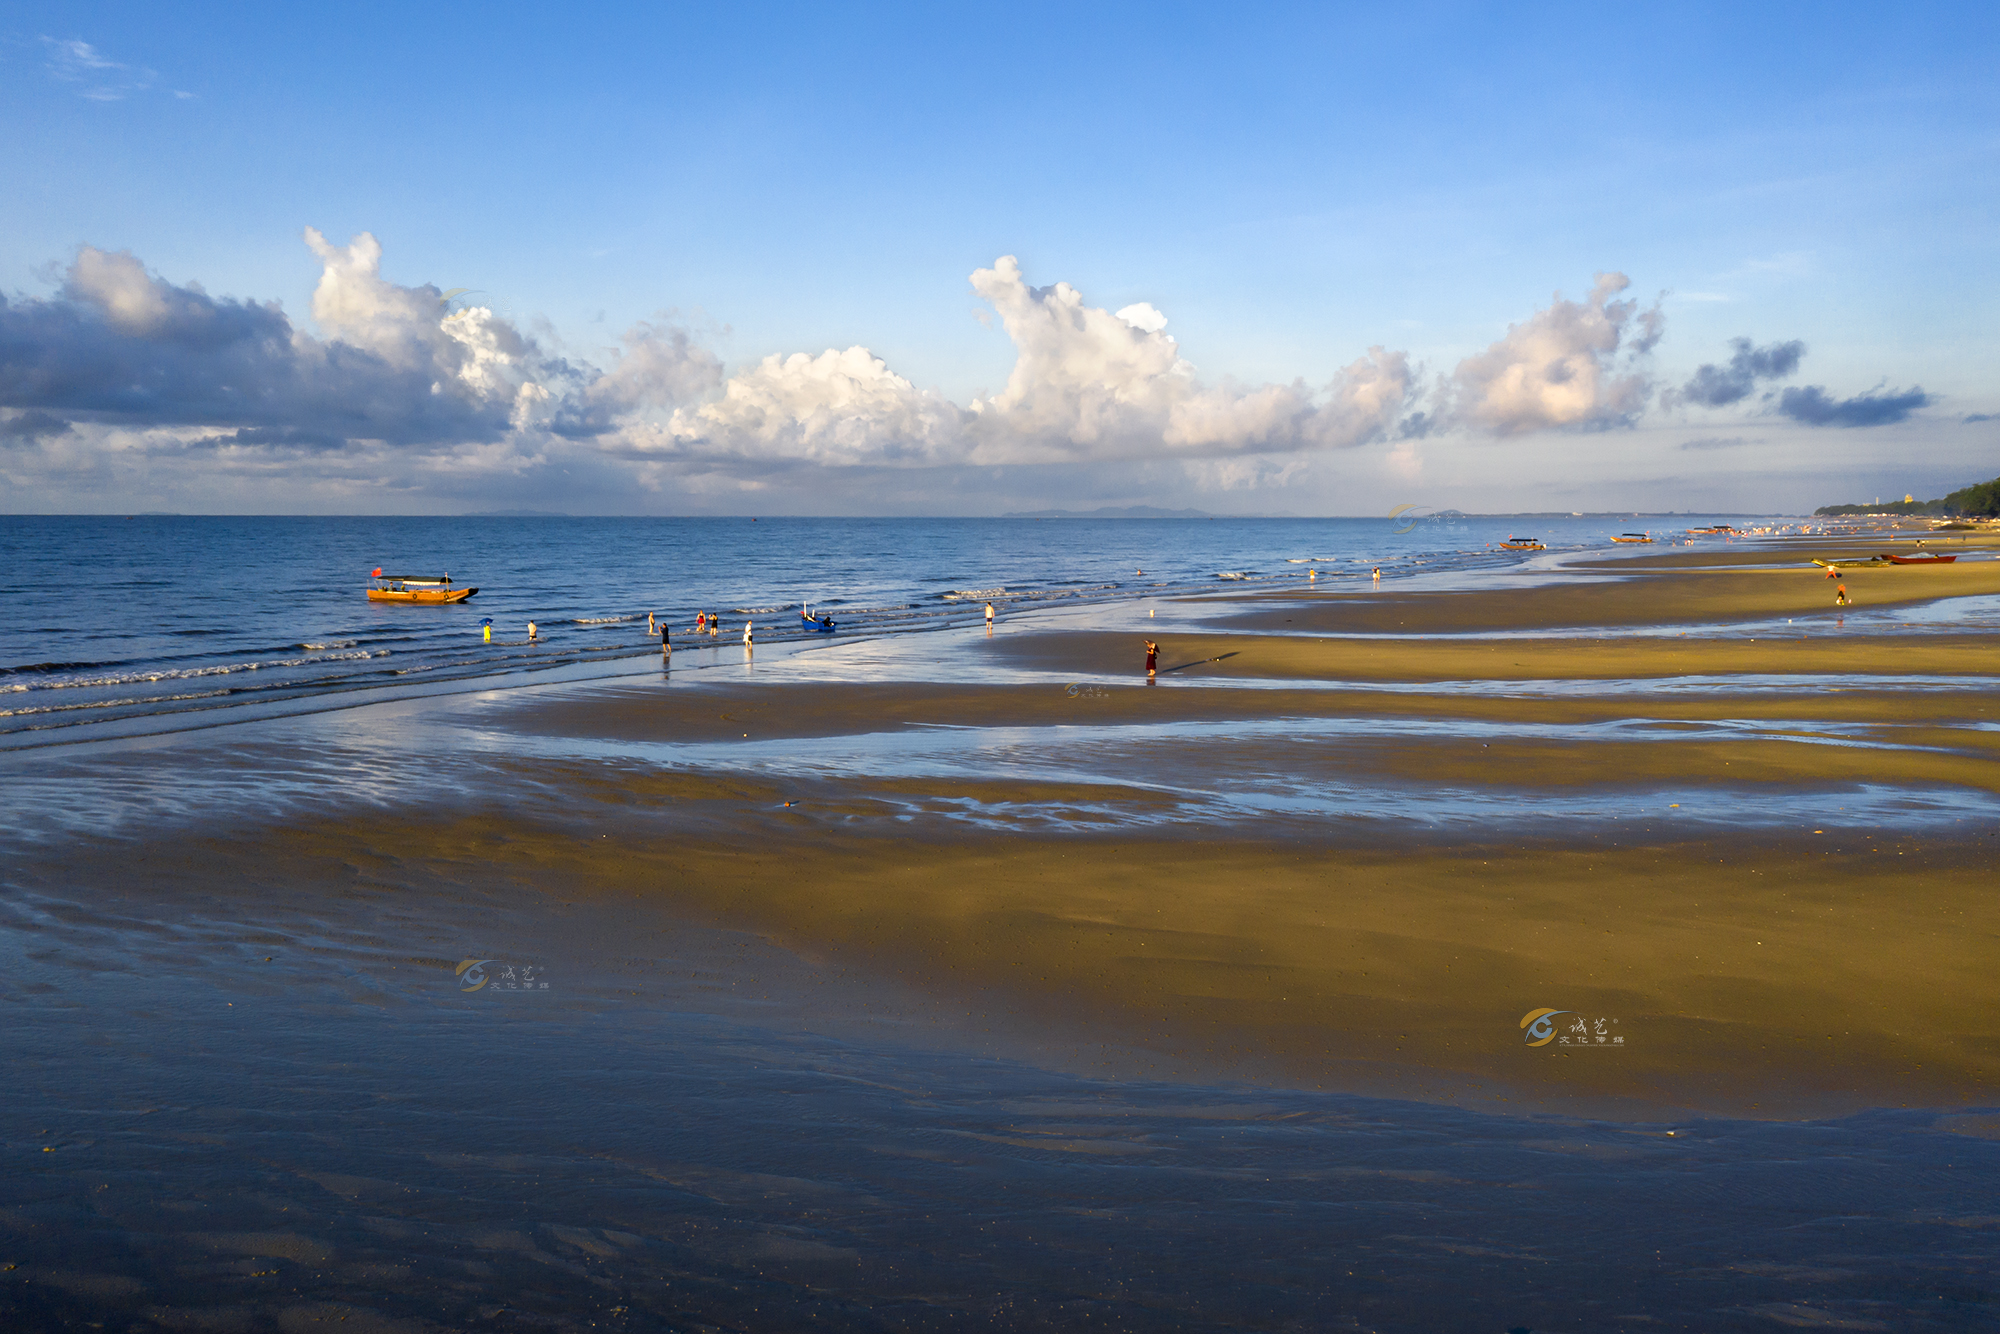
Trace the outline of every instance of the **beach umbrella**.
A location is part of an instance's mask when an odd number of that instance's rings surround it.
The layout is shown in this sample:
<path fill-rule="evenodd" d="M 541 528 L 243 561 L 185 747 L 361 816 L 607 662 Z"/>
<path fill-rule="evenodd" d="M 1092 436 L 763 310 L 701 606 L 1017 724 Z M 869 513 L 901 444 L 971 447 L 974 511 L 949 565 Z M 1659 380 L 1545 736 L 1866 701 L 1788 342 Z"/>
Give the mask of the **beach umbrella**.
<path fill-rule="evenodd" d="M 490 625 L 494 623 L 493 618 L 489 616 L 487 617 L 483 617 L 480 622 L 481 625 Z"/>

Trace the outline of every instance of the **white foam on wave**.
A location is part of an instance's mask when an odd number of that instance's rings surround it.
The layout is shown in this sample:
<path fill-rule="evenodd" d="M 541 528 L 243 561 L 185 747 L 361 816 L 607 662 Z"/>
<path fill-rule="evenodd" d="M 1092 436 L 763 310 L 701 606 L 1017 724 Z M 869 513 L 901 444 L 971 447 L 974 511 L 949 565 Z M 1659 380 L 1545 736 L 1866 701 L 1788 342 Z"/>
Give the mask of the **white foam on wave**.
<path fill-rule="evenodd" d="M 229 664 L 219 664 L 205 667 L 152 671 L 142 671 L 55 680 L 11 687 L 16 690 L 39 690 L 77 688 L 101 688 L 144 683 L 230 675 L 237 673 L 390 656 L 391 650 L 381 649 Z"/>
<path fill-rule="evenodd" d="M 0 718 L 63 713 L 87 710 L 99 711 L 117 707 L 132 707 L 220 697 L 232 694 L 229 690 L 209 691 L 102 701 L 47 705 L 10 710 L 0 710 Z"/>

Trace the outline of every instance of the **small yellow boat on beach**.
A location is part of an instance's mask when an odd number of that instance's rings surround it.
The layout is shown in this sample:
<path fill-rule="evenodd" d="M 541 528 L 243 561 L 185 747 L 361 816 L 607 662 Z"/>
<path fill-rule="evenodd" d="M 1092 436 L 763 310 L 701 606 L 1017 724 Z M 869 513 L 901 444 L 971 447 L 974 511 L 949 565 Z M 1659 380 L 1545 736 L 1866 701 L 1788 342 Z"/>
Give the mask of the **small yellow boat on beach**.
<path fill-rule="evenodd" d="M 454 588 L 450 576 L 387 576 L 379 567 L 370 575 L 373 582 L 366 592 L 370 602 L 382 602 L 436 605 L 463 602 L 478 592 L 478 587 Z"/>
<path fill-rule="evenodd" d="M 1612 542 L 1619 543 L 1650 544 L 1653 540 L 1648 533 L 1626 533 L 1612 537 Z"/>

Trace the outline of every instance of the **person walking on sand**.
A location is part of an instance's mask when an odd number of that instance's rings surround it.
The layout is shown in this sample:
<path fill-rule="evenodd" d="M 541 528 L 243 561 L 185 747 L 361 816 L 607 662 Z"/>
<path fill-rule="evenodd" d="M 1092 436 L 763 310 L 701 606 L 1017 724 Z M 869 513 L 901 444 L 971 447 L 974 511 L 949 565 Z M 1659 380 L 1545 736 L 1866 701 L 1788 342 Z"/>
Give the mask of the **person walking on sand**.
<path fill-rule="evenodd" d="M 1851 601 L 1843 580 L 1837 584 L 1835 605 L 1850 605 Z"/>
<path fill-rule="evenodd" d="M 1146 658 L 1145 663 L 1147 677 L 1152 678 L 1156 676 L 1158 649 L 1156 641 L 1145 640 Z"/>

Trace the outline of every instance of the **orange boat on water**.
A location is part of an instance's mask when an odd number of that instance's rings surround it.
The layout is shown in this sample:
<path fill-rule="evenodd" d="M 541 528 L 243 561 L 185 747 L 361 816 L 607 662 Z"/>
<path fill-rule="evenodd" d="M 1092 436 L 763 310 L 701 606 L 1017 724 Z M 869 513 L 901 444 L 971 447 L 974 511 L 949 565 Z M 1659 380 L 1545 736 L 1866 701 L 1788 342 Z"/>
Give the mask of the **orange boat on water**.
<path fill-rule="evenodd" d="M 367 591 L 369 601 L 434 605 L 463 602 L 478 592 L 477 587 L 453 588 L 450 576 L 387 576 L 379 567 L 370 575 L 374 582 Z"/>

